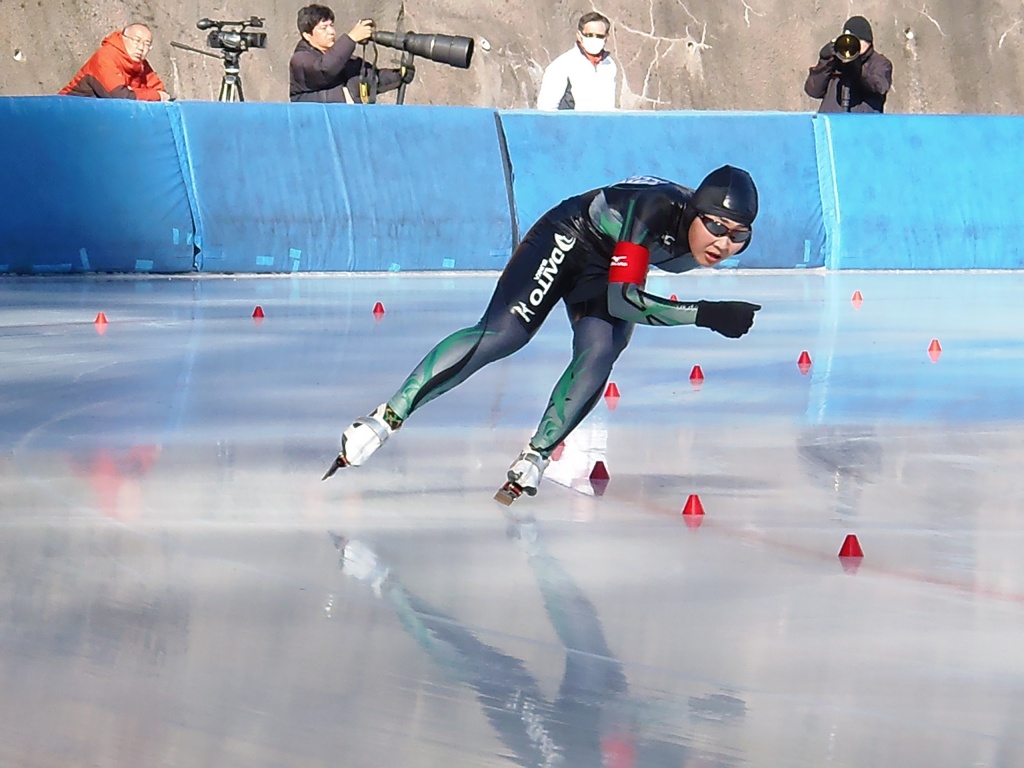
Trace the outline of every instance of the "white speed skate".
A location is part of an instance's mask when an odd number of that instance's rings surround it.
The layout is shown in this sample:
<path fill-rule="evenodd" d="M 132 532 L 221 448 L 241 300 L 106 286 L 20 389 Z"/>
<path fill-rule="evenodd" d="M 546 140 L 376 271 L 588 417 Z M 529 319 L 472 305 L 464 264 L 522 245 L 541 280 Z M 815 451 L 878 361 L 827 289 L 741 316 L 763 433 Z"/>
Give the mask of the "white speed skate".
<path fill-rule="evenodd" d="M 539 484 L 550 460 L 543 457 L 533 446 L 528 445 L 510 467 L 507 474 L 508 481 L 499 489 L 494 498 L 501 503 L 509 505 L 523 494 L 533 496 L 537 494 Z"/>
<path fill-rule="evenodd" d="M 326 480 L 341 468 L 349 466 L 360 466 L 378 449 L 383 445 L 394 430 L 385 419 L 387 403 L 381 405 L 371 414 L 357 420 L 342 432 L 340 440 L 340 452 L 332 465 L 322 479 Z"/>

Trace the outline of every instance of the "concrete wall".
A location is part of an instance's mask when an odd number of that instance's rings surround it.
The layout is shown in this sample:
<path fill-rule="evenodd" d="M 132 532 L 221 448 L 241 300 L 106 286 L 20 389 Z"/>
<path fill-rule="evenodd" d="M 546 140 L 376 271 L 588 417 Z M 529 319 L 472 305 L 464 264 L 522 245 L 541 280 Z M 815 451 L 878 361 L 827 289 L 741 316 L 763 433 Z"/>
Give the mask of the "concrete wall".
<path fill-rule="evenodd" d="M 611 47 L 623 70 L 620 98 L 623 108 L 651 110 L 670 109 L 814 110 L 817 103 L 803 95 L 802 82 L 821 45 L 839 32 L 842 21 L 856 12 L 871 18 L 875 29 L 876 47 L 894 62 L 895 80 L 888 111 L 907 113 L 1018 113 L 1024 100 L 1024 7 L 1016 0 L 865 1 L 815 0 L 811 3 L 769 0 L 609 0 L 596 6 L 615 21 Z M 304 2 L 272 0 L 180 0 L 172 4 L 149 0 L 0 0 L 0 95 L 45 95 L 59 91 L 97 46 L 104 35 L 134 19 L 151 24 L 157 41 L 149 59 L 179 99 L 215 99 L 223 71 L 222 62 L 170 47 L 171 39 L 203 48 L 206 36 L 193 26 L 199 17 L 235 19 L 255 14 L 267 18 L 268 48 L 243 54 L 241 71 L 248 100 L 280 101 L 287 100 L 287 61 L 296 41 L 295 12 Z M 359 17 L 372 16 L 380 28 L 468 35 L 489 43 L 490 51 L 479 46 L 469 72 L 423 61 L 405 99 L 411 104 L 454 104 L 508 109 L 532 106 L 547 62 L 570 46 L 576 18 L 592 4 L 545 0 L 497 0 L 485 4 L 470 0 L 374 0 L 360 4 L 333 5 L 343 32 Z M 389 64 L 395 52 L 380 48 L 380 64 Z"/>

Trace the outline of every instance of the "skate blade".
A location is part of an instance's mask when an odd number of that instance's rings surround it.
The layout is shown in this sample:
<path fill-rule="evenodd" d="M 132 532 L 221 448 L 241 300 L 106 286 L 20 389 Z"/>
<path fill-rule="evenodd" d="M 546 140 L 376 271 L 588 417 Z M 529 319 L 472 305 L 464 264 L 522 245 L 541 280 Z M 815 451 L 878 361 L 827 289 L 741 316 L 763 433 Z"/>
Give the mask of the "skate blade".
<path fill-rule="evenodd" d="M 339 454 L 331 466 L 327 471 L 322 478 L 322 481 L 327 479 L 334 475 L 339 469 L 349 466 L 349 464 L 341 454 Z"/>
<path fill-rule="evenodd" d="M 505 506 L 511 506 L 512 503 L 521 496 L 523 492 L 521 488 L 511 482 L 508 482 L 495 493 L 494 499 Z"/>

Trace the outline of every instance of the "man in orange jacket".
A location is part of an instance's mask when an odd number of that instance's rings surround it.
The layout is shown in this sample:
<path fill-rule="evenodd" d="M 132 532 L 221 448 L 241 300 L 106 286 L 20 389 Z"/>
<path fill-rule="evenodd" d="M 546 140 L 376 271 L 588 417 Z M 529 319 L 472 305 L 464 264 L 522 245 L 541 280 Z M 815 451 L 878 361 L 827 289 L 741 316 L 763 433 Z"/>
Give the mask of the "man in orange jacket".
<path fill-rule="evenodd" d="M 104 98 L 134 99 L 148 101 L 166 101 L 171 99 L 163 83 L 145 59 L 153 43 L 153 33 L 145 25 L 136 23 L 107 36 L 99 48 L 65 87 L 59 93 L 63 95 L 69 95 Z"/>

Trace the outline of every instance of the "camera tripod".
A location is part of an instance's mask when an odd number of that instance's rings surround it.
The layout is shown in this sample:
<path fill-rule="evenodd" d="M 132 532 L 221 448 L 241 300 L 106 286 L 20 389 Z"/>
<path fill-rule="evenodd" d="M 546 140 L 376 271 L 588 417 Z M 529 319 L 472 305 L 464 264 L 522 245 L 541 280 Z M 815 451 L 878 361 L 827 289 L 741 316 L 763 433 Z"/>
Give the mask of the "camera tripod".
<path fill-rule="evenodd" d="M 224 50 L 224 71 L 219 92 L 218 101 L 223 102 L 244 102 L 240 72 L 240 52 Z"/>
<path fill-rule="evenodd" d="M 240 58 L 242 51 L 222 50 L 222 56 L 183 44 L 172 40 L 171 45 L 175 47 L 213 58 L 223 59 L 224 65 L 224 71 L 217 101 L 222 102 L 243 102 L 244 98 L 240 73 Z"/>

